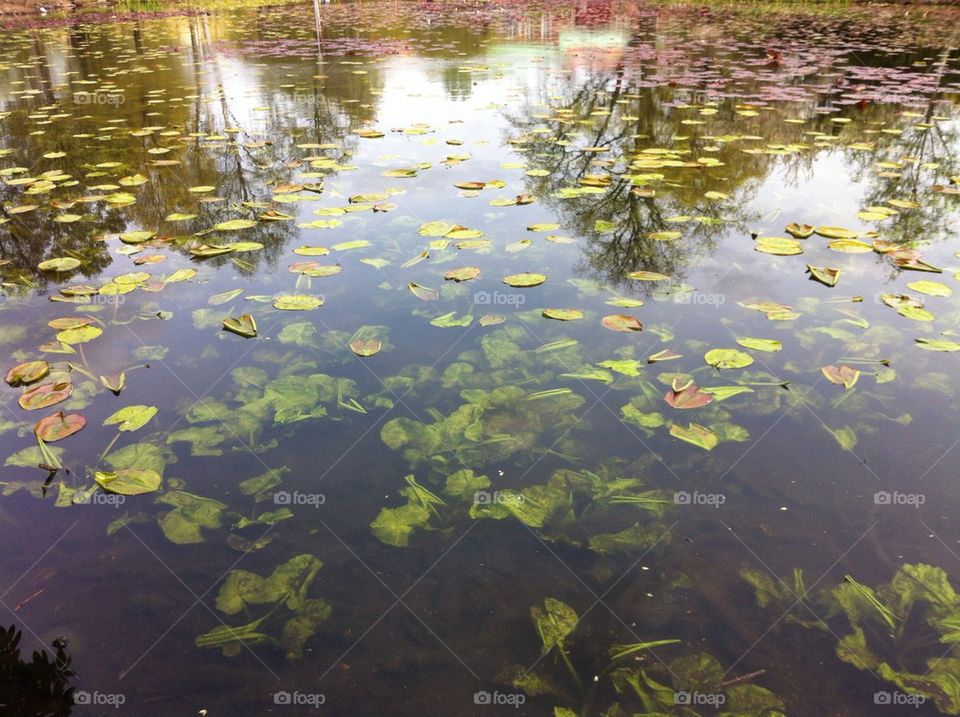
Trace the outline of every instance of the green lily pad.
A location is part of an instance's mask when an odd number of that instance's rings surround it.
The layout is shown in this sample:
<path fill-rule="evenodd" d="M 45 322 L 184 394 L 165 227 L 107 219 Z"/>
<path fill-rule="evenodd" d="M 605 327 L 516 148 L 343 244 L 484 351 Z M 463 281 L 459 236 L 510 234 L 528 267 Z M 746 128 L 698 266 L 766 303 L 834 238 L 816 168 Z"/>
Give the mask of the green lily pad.
<path fill-rule="evenodd" d="M 138 495 L 156 491 L 160 486 L 162 480 L 160 474 L 150 469 L 134 468 L 129 468 L 108 472 L 96 472 L 94 478 L 97 484 L 107 491 L 124 495 Z"/>
<path fill-rule="evenodd" d="M 157 407 L 144 405 L 132 405 L 120 409 L 104 420 L 103 425 L 117 425 L 119 431 L 126 432 L 132 432 L 141 428 L 145 425 L 158 413 Z"/>
<path fill-rule="evenodd" d="M 43 271 L 66 272 L 71 271 L 79 267 L 82 262 L 78 259 L 71 257 L 62 257 L 58 258 L 54 258 L 41 262 L 36 266 L 39 270 Z"/>
<path fill-rule="evenodd" d="M 228 331 L 246 338 L 253 338 L 257 336 L 257 325 L 253 316 L 249 314 L 244 314 L 235 318 L 231 317 L 222 321 L 224 330 Z"/>
<path fill-rule="evenodd" d="M 735 349 L 714 349 L 707 352 L 704 357 L 706 363 L 719 369 L 729 369 L 742 368 L 753 364 L 754 360 L 750 355 Z"/>
<path fill-rule="evenodd" d="M 674 423 L 670 429 L 670 435 L 674 437 L 702 448 L 708 451 L 713 449 L 719 442 L 718 436 L 712 431 L 705 427 L 695 423 L 690 423 L 687 427 Z"/>
<path fill-rule="evenodd" d="M 289 311 L 296 310 L 310 310 L 315 309 L 323 305 L 324 301 L 321 297 L 305 295 L 283 295 L 275 297 L 273 305 L 276 309 Z"/>
<path fill-rule="evenodd" d="M 503 283 L 515 288 L 532 287 L 543 284 L 547 279 L 546 275 L 535 273 L 520 273 L 507 276 L 503 278 Z"/>
<path fill-rule="evenodd" d="M 542 310 L 542 317 L 562 321 L 570 321 L 582 319 L 584 317 L 584 313 L 578 309 L 569 309 L 547 308 Z"/>

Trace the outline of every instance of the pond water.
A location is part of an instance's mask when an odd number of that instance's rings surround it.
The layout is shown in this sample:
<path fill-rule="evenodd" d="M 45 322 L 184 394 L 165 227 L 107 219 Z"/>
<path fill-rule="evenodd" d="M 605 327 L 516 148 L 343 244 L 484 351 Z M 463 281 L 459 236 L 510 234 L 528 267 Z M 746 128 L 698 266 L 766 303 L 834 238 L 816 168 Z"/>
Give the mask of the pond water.
<path fill-rule="evenodd" d="M 0 622 L 21 632 L 20 656 L 0 633 L 0 714 L 674 715 L 960 714 L 959 598 L 960 541 L 956 414 L 960 309 L 957 10 L 948 8 L 668 5 L 585 0 L 575 3 L 236 3 L 33 19 L 0 33 L 2 225 L 0 229 L 0 350 L 7 379 L 0 396 Z M 27 672 L 34 649 L 71 663 Z"/>

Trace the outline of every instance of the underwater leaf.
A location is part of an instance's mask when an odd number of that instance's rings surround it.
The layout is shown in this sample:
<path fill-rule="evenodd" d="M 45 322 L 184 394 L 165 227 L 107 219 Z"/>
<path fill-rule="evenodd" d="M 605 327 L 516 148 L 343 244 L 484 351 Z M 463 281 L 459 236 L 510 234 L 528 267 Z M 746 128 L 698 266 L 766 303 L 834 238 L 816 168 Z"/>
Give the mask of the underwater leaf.
<path fill-rule="evenodd" d="M 370 525 L 375 536 L 383 543 L 397 547 L 408 547 L 411 533 L 418 528 L 423 528 L 430 519 L 431 513 L 421 505 L 412 502 L 397 508 L 383 508 Z"/>
<path fill-rule="evenodd" d="M 571 607 L 559 600 L 547 597 L 544 602 L 544 606 L 531 606 L 530 614 L 541 640 L 542 646 L 541 654 L 547 655 L 555 646 L 563 651 L 567 637 L 576 629 L 579 619 L 576 613 Z"/>
<path fill-rule="evenodd" d="M 228 507 L 218 501 L 177 490 L 166 493 L 157 498 L 156 503 L 173 506 L 172 510 L 159 517 L 158 522 L 166 537 L 172 542 L 178 544 L 190 544 L 203 542 L 204 538 L 201 529 L 213 529 L 221 527 L 224 512 Z"/>

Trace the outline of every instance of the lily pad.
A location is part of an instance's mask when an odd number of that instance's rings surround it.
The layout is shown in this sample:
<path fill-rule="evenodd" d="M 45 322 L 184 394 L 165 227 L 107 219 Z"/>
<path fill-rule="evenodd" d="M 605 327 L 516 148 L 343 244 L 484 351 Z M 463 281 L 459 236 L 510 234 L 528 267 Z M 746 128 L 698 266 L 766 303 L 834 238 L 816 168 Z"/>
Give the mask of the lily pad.
<path fill-rule="evenodd" d="M 530 287 L 538 286 L 542 284 L 547 280 L 547 276 L 539 273 L 520 273 L 507 276 L 503 278 L 503 283 L 515 288 Z"/>
<path fill-rule="evenodd" d="M 87 422 L 86 418 L 79 414 L 65 414 L 60 411 L 38 421 L 34 427 L 34 432 L 37 438 L 47 443 L 59 441 L 82 430 Z"/>
<path fill-rule="evenodd" d="M 569 321 L 582 319 L 584 317 L 584 313 L 578 309 L 569 309 L 547 308 L 542 310 L 542 317 L 562 321 Z"/>
<path fill-rule="evenodd" d="M 687 427 L 674 423 L 670 429 L 670 435 L 674 437 L 702 448 L 708 451 L 713 449 L 719 442 L 718 436 L 713 432 L 705 427 L 695 423 L 690 423 Z"/>
<path fill-rule="evenodd" d="M 11 368 L 7 373 L 5 377 L 5 382 L 12 387 L 17 387 L 31 384 L 43 378 L 49 374 L 49 366 L 47 362 L 42 360 L 36 360 L 19 364 Z"/>
<path fill-rule="evenodd" d="M 36 267 L 42 271 L 65 272 L 71 271 L 79 267 L 82 262 L 78 259 L 71 257 L 61 257 L 47 260 L 39 263 Z"/>
<path fill-rule="evenodd" d="M 61 402 L 69 398 L 73 391 L 73 384 L 69 382 L 43 384 L 28 390 L 20 396 L 18 402 L 21 407 L 27 410 L 35 410 L 45 408 Z"/>
<path fill-rule="evenodd" d="M 222 321 L 224 330 L 231 332 L 246 338 L 253 338 L 257 336 L 257 325 L 253 316 L 249 314 L 244 314 L 235 318 L 228 318 Z"/>
<path fill-rule="evenodd" d="M 107 472 L 96 471 L 94 478 L 97 484 L 107 491 L 129 496 L 143 494 L 155 491 L 159 488 L 162 481 L 160 474 L 153 470 L 140 468 L 128 468 Z"/>
<path fill-rule="evenodd" d="M 349 343 L 350 349 L 357 355 L 363 357 L 368 357 L 376 354 L 382 349 L 382 342 L 377 339 L 356 339 Z"/>
<path fill-rule="evenodd" d="M 627 333 L 632 332 L 638 332 L 642 330 L 642 323 L 636 318 L 632 316 L 620 314 L 614 314 L 603 317 L 601 322 L 604 327 L 614 331 Z"/>
<path fill-rule="evenodd" d="M 753 364 L 754 360 L 750 355 L 735 349 L 714 349 L 707 352 L 704 357 L 706 363 L 719 369 L 731 369 L 742 368 Z"/>
<path fill-rule="evenodd" d="M 276 297 L 273 302 L 273 305 L 276 309 L 288 311 L 301 310 L 312 310 L 324 305 L 324 300 L 319 297 L 307 295 L 282 295 Z"/>
<path fill-rule="evenodd" d="M 139 405 L 132 405 L 120 409 L 104 420 L 103 425 L 117 425 L 119 431 L 126 432 L 130 432 L 138 430 L 148 423 L 159 411 L 155 406 Z"/>
<path fill-rule="evenodd" d="M 444 275 L 445 280 L 452 280 L 456 282 L 462 282 L 477 278 L 480 274 L 480 269 L 477 267 L 469 266 L 447 271 Z"/>

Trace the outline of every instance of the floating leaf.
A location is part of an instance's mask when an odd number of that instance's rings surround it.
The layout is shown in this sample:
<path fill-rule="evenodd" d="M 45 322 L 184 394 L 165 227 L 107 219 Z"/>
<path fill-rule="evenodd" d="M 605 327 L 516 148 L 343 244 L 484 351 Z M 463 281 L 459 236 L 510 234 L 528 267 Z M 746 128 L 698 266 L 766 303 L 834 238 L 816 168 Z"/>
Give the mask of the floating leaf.
<path fill-rule="evenodd" d="M 807 264 L 807 270 L 810 274 L 811 278 L 829 287 L 835 286 L 838 280 L 840 273 L 839 269 L 824 267 L 818 267 Z"/>
<path fill-rule="evenodd" d="M 914 340 L 918 347 L 923 349 L 935 351 L 948 352 L 953 352 L 960 351 L 960 342 L 938 339 L 933 339 L 919 338 Z"/>
<path fill-rule="evenodd" d="M 908 288 L 923 294 L 940 297 L 948 297 L 952 295 L 952 289 L 947 285 L 939 282 L 923 280 L 907 283 Z"/>
<path fill-rule="evenodd" d="M 613 314 L 603 317 L 601 322 L 604 327 L 614 331 L 623 332 L 633 332 L 642 330 L 642 324 L 639 320 L 632 316 L 620 314 Z"/>
<path fill-rule="evenodd" d="M 714 349 L 707 352 L 704 357 L 706 363 L 719 369 L 729 369 L 742 368 L 753 364 L 754 360 L 750 355 L 735 349 Z"/>
<path fill-rule="evenodd" d="M 547 308 L 542 310 L 542 316 L 546 318 L 562 321 L 569 321 L 581 319 L 584 317 L 584 313 L 578 309 L 569 309 Z"/>
<path fill-rule="evenodd" d="M 132 405 L 120 409 L 104 420 L 103 425 L 118 425 L 118 430 L 124 432 L 133 432 L 143 427 L 147 423 L 158 413 L 157 407 L 144 405 Z"/>
<path fill-rule="evenodd" d="M 246 338 L 253 338 L 257 336 L 257 325 L 253 316 L 249 314 L 244 314 L 235 318 L 231 317 L 223 320 L 223 329 Z"/>
<path fill-rule="evenodd" d="M 49 366 L 47 362 L 42 360 L 37 360 L 19 364 L 10 369 L 5 376 L 5 382 L 12 387 L 17 387 L 31 384 L 43 378 L 49 374 Z"/>
<path fill-rule="evenodd" d="M 462 282 L 477 278 L 480 274 L 480 269 L 477 267 L 469 266 L 447 271 L 444 275 L 445 280 L 452 280 L 456 282 Z"/>
<path fill-rule="evenodd" d="M 432 289 L 429 287 L 420 285 L 412 281 L 406 286 L 413 294 L 415 296 L 422 301 L 435 301 L 440 298 L 440 294 L 436 289 Z"/>
<path fill-rule="evenodd" d="M 81 265 L 81 260 L 71 257 L 61 257 L 48 260 L 38 263 L 37 268 L 42 271 L 50 271 L 63 272 L 72 271 Z"/>
<path fill-rule="evenodd" d="M 754 249 L 759 252 L 775 255 L 783 256 L 796 255 L 804 252 L 800 243 L 793 239 L 778 237 L 758 237 L 755 242 Z"/>
<path fill-rule="evenodd" d="M 691 382 L 683 386 L 676 386 L 664 395 L 664 399 L 671 407 L 682 410 L 699 408 L 709 404 L 714 400 L 714 395 L 704 391 Z"/>
<path fill-rule="evenodd" d="M 642 281 L 662 281 L 669 280 L 670 277 L 661 273 L 646 271 L 635 271 L 627 274 L 627 278 Z"/>
<path fill-rule="evenodd" d="M 355 339 L 349 343 L 350 349 L 357 355 L 363 357 L 368 357 L 376 354 L 382 349 L 382 342 L 377 339 Z"/>
<path fill-rule="evenodd" d="M 747 337 L 736 340 L 738 344 L 745 348 L 769 352 L 776 352 L 782 350 L 782 344 L 779 340 L 752 338 Z"/>
<path fill-rule="evenodd" d="M 847 365 L 831 366 L 822 367 L 821 371 L 826 378 L 831 382 L 835 384 L 842 385 L 847 389 L 851 388 L 856 384 L 861 372 L 858 370 Z"/>
<path fill-rule="evenodd" d="M 713 432 L 707 428 L 695 423 L 690 423 L 687 428 L 675 423 L 670 427 L 670 435 L 674 437 L 702 448 L 708 451 L 713 449 L 719 442 L 718 436 Z"/>
<path fill-rule="evenodd" d="M 845 228 L 834 226 L 817 226 L 814 231 L 821 236 L 830 239 L 844 240 L 845 239 L 855 239 L 860 233 Z"/>
<path fill-rule="evenodd" d="M 515 288 L 532 287 L 543 284 L 547 279 L 546 275 L 535 273 L 520 273 L 507 276 L 503 278 L 503 283 Z"/>
<path fill-rule="evenodd" d="M 324 301 L 322 298 L 308 295 L 282 295 L 276 297 L 273 302 L 273 306 L 280 310 L 310 310 L 315 309 L 323 305 Z"/>
<path fill-rule="evenodd" d="M 96 472 L 94 478 L 97 484 L 107 491 L 129 496 L 143 494 L 155 491 L 159 488 L 162 480 L 160 474 L 153 470 L 140 468 L 128 468 L 110 472 Z"/>
<path fill-rule="evenodd" d="M 85 343 L 95 339 L 104 333 L 102 329 L 95 326 L 88 325 L 59 332 L 56 339 L 64 344 L 73 345 Z"/>
<path fill-rule="evenodd" d="M 806 239 L 813 235 L 815 229 L 812 225 L 796 223 L 791 223 L 786 226 L 785 231 L 792 236 L 798 239 Z"/>
<path fill-rule="evenodd" d="M 65 414 L 61 410 L 38 421 L 34 427 L 34 432 L 38 439 L 47 443 L 55 442 L 74 434 L 83 429 L 87 422 L 86 418 L 79 414 Z"/>
<path fill-rule="evenodd" d="M 854 239 L 837 239 L 828 243 L 827 247 L 832 250 L 844 253 L 869 253 L 873 251 L 873 245 Z"/>
<path fill-rule="evenodd" d="M 253 227 L 257 224 L 255 221 L 246 219 L 237 219 L 219 223 L 214 226 L 214 229 L 220 231 L 236 231 Z"/>
<path fill-rule="evenodd" d="M 43 384 L 30 389 L 21 395 L 18 401 L 19 405 L 26 410 L 35 410 L 45 408 L 61 402 L 69 398 L 73 391 L 73 384 L 69 382 Z"/>

